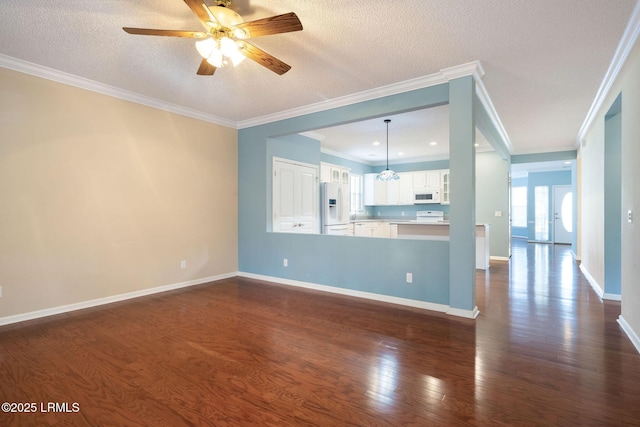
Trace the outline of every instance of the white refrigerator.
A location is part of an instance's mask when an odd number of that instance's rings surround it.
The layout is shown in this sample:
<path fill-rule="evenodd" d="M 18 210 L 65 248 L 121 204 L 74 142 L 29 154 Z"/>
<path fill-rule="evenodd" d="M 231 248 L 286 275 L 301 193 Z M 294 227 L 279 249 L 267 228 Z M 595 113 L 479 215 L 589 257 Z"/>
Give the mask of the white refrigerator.
<path fill-rule="evenodd" d="M 350 197 L 348 185 L 339 183 L 330 182 L 322 183 L 321 194 L 322 234 L 349 235 L 349 224 L 350 218 L 349 214 L 350 208 Z"/>

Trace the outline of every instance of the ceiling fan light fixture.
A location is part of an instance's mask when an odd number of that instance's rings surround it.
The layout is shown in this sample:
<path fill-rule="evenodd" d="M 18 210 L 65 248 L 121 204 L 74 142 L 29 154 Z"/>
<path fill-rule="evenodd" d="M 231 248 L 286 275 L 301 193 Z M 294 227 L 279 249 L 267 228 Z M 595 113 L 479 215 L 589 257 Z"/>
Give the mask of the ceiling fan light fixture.
<path fill-rule="evenodd" d="M 231 28 L 239 24 L 244 23 L 244 19 L 237 13 L 231 9 L 224 6 L 213 6 L 209 7 L 209 11 L 222 27 Z"/>
<path fill-rule="evenodd" d="M 220 46 L 220 49 L 223 55 L 227 57 L 233 57 L 238 51 L 238 47 L 235 41 L 227 37 L 222 37 L 219 42 Z"/>
<path fill-rule="evenodd" d="M 246 59 L 246 57 L 239 51 L 241 50 L 237 50 L 234 54 L 234 55 L 229 57 L 230 61 L 231 60 L 234 67 L 236 66 Z"/>
<path fill-rule="evenodd" d="M 208 38 L 199 40 L 194 43 L 198 52 L 203 58 L 208 59 L 211 54 L 213 50 L 217 48 L 217 42 L 212 38 Z"/>
<path fill-rule="evenodd" d="M 219 68 L 223 67 L 224 63 L 224 57 L 222 53 L 219 49 L 215 48 L 216 49 L 212 50 L 211 55 L 207 58 L 207 62 L 217 68 Z"/>
<path fill-rule="evenodd" d="M 385 119 L 386 126 L 387 154 L 386 169 L 378 174 L 376 177 L 376 180 L 381 181 L 390 181 L 399 180 L 399 175 L 395 172 L 389 169 L 389 157 L 388 153 L 389 145 L 389 136 L 388 138 L 389 131 L 389 127 L 390 119 Z"/>

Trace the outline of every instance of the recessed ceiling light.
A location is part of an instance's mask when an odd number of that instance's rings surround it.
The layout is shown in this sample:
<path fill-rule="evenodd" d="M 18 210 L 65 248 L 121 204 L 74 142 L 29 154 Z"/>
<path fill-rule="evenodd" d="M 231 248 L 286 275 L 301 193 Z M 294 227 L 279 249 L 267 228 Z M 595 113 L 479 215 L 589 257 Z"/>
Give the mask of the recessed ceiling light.
<path fill-rule="evenodd" d="M 429 143 L 431 144 L 429 145 L 433 146 L 437 145 L 437 142 L 435 141 L 433 141 Z"/>
<path fill-rule="evenodd" d="M 372 143 L 374 144 L 372 145 L 376 146 L 380 145 L 380 142 L 378 141 L 376 141 Z"/>
<path fill-rule="evenodd" d="M 480 144 L 478 143 L 474 143 L 475 148 L 476 147 L 479 147 Z"/>
<path fill-rule="evenodd" d="M 398 152 L 398 155 L 404 155 L 404 152 Z"/>
<path fill-rule="evenodd" d="M 566 165 L 570 165 L 571 163 L 571 161 L 565 161 L 564 164 Z"/>

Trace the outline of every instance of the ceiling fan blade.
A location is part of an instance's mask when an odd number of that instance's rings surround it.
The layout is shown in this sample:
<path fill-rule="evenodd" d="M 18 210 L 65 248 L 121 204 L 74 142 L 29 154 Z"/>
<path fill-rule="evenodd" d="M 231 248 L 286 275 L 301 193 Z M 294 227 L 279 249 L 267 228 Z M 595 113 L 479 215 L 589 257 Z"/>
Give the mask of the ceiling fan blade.
<path fill-rule="evenodd" d="M 243 55 L 255 61 L 261 65 L 280 75 L 284 74 L 292 68 L 290 66 L 264 51 L 245 41 L 239 41 L 238 43 L 241 47 L 239 50 Z"/>
<path fill-rule="evenodd" d="M 237 25 L 232 28 L 237 29 L 241 29 L 248 32 L 247 37 L 256 37 L 268 35 L 298 31 L 303 29 L 301 22 L 295 13 L 292 12 L 271 17 L 243 23 Z"/>
<path fill-rule="evenodd" d="M 166 30 L 123 27 L 124 31 L 130 34 L 142 35 L 163 36 L 175 37 L 198 38 L 203 38 L 207 36 L 206 32 L 196 31 L 167 30 Z"/>
<path fill-rule="evenodd" d="M 205 28 L 210 28 L 210 24 L 209 26 L 207 22 L 211 21 L 211 18 L 205 3 L 201 0 L 184 0 L 184 1 L 199 19 Z"/>
<path fill-rule="evenodd" d="M 212 75 L 215 73 L 216 67 L 207 62 L 207 59 L 203 59 L 201 63 L 197 72 L 198 75 Z"/>

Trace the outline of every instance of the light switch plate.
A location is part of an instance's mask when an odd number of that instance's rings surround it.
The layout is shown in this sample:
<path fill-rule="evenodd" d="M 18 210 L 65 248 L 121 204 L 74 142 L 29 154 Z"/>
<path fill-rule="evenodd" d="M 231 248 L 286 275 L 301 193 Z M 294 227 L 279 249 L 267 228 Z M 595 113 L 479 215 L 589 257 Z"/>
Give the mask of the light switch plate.
<path fill-rule="evenodd" d="M 502 211 L 495 211 L 495 217 L 502 217 Z"/>

